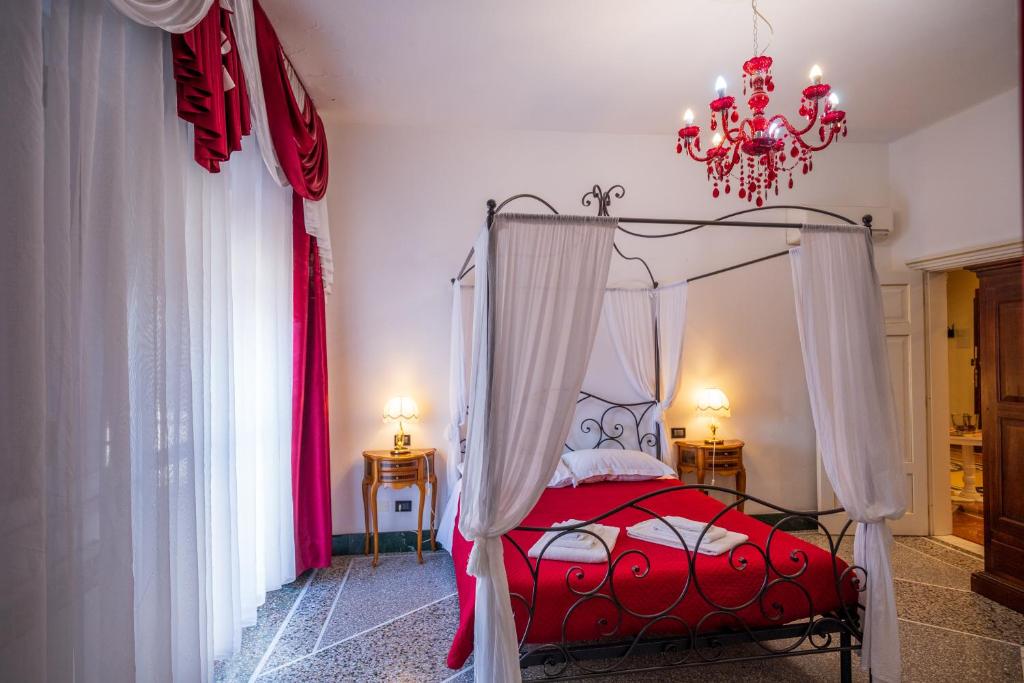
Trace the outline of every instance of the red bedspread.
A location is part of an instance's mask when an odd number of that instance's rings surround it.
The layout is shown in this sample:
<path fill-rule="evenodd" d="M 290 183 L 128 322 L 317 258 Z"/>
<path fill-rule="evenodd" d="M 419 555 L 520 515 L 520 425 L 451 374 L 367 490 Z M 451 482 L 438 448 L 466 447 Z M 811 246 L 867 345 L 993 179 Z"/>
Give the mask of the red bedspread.
<path fill-rule="evenodd" d="M 771 542 L 770 558 L 777 572 L 795 575 L 799 587 L 784 581 L 767 590 L 765 598 L 736 611 L 749 628 L 777 625 L 838 609 L 839 601 L 831 555 L 821 548 L 778 531 Z M 629 508 L 601 521 L 622 528 L 612 554 L 613 560 L 631 550 L 642 550 L 651 563 L 647 575 L 635 577 L 634 568 L 647 569 L 647 563 L 636 552 L 622 559 L 613 575 L 615 594 L 623 605 L 635 613 L 652 614 L 665 610 L 677 600 L 689 575 L 688 555 L 685 551 L 633 539 L 625 534 L 626 527 L 651 517 Z M 699 634 L 738 626 L 735 618 L 716 614 L 697 626 L 702 618 L 720 607 L 737 608 L 754 598 L 766 580 L 765 561 L 759 550 L 743 545 L 730 562 L 728 553 L 715 557 L 699 555 L 696 564 L 696 582 L 690 584 L 683 599 L 670 612 Z M 590 519 L 645 493 L 680 485 L 675 479 L 638 482 L 607 482 L 571 488 L 547 489 L 522 525 L 551 526 L 566 519 Z M 567 588 L 567 571 L 575 565 L 583 570 L 582 578 L 573 577 L 570 584 L 579 592 L 598 586 L 608 570 L 607 564 L 580 564 L 543 559 L 538 578 L 539 591 L 536 612 L 527 637 L 529 643 L 561 642 L 563 617 L 580 598 Z M 618 612 L 607 600 L 590 600 L 575 610 L 566 627 L 567 641 L 587 641 L 601 638 L 622 639 L 636 635 L 649 620 Z M 460 668 L 472 652 L 476 580 L 465 573 L 471 544 L 462 537 L 456 525 L 452 549 L 460 607 L 460 623 L 448 656 L 448 667 Z M 661 515 L 677 515 L 708 522 L 724 505 L 700 492 L 689 490 L 663 494 L 647 500 L 643 505 Z M 530 599 L 533 583 L 529 568 L 508 539 L 503 542 L 510 591 Z M 751 542 L 764 550 L 771 527 L 733 509 L 715 523 L 721 527 L 749 535 Z M 648 629 L 647 634 L 686 634 L 686 627 L 663 619 Z M 539 532 L 512 532 L 525 553 L 540 536 Z M 526 610 L 513 599 L 520 637 L 526 624 Z M 851 582 L 844 583 L 843 601 L 850 605 L 857 598 Z M 767 581 L 778 579 L 780 574 L 768 569 Z M 620 615 L 622 620 L 616 633 L 608 634 Z M 839 559 L 836 571 L 841 573 L 847 566 Z M 598 592 L 610 594 L 607 583 Z M 608 619 L 605 625 L 598 625 L 601 617 Z M 741 558 L 748 560 L 741 571 Z"/>

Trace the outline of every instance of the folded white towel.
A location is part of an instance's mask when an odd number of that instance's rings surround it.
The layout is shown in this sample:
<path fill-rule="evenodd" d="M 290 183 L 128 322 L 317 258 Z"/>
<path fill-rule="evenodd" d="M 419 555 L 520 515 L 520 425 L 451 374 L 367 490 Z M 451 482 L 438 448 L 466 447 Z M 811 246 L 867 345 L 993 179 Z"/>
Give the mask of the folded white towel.
<path fill-rule="evenodd" d="M 716 526 L 709 526 L 706 532 L 707 523 L 697 521 L 677 516 L 666 516 L 663 521 L 659 519 L 650 520 L 650 532 L 662 535 L 669 539 L 678 539 L 672 529 L 674 528 L 692 546 L 691 539 L 695 542 L 702 534 L 705 541 L 715 541 L 725 536 L 726 532 L 724 528 Z"/>
<path fill-rule="evenodd" d="M 695 546 L 698 553 L 713 556 L 717 556 L 729 551 L 748 540 L 748 535 L 726 530 L 724 536 L 710 542 L 706 536 L 697 546 L 697 537 L 693 537 L 693 544 L 684 536 L 686 543 L 685 548 L 692 552 Z M 651 523 L 659 520 L 648 520 L 626 528 L 627 535 L 636 539 L 675 548 L 683 549 L 684 545 L 674 535 L 670 538 L 651 530 Z"/>
<path fill-rule="evenodd" d="M 560 532 L 551 531 L 544 534 L 528 551 L 528 557 L 540 557 L 543 550 L 543 559 L 588 563 L 603 563 L 609 559 L 604 546 L 591 535 L 577 531 L 566 534 L 548 545 L 548 542 Z M 598 524 L 591 524 L 582 528 L 597 534 L 607 547 L 609 552 L 614 548 L 620 529 L 616 527 Z M 551 526 L 569 526 L 580 523 L 576 520 L 568 520 Z M 588 538 L 593 542 L 588 547 L 583 539 Z M 564 540 L 574 537 L 566 543 Z"/>

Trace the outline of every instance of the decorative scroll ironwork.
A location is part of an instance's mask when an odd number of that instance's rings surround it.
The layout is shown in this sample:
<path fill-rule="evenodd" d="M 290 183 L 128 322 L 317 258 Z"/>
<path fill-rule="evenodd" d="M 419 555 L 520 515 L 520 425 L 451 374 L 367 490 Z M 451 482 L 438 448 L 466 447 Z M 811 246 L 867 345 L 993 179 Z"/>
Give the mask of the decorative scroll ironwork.
<path fill-rule="evenodd" d="M 525 564 L 533 581 L 528 594 L 512 593 L 513 606 L 525 611 L 526 622 L 520 641 L 522 667 L 541 665 L 545 679 L 560 680 L 613 673 L 618 674 L 736 661 L 745 661 L 822 653 L 839 653 L 844 682 L 851 676 L 850 652 L 860 649 L 862 634 L 859 616 L 860 603 L 847 598 L 865 591 L 868 574 L 861 566 L 843 566 L 837 554 L 853 523 L 848 521 L 835 536 L 820 522 L 819 517 L 843 512 L 842 508 L 820 511 L 795 511 L 728 488 L 705 485 L 681 485 L 651 492 L 619 505 L 591 519 L 569 526 L 547 527 L 519 526 L 513 532 L 556 532 L 533 561 L 511 533 L 504 535 L 516 551 L 508 556 Z M 709 529 L 728 513 L 749 499 L 784 515 L 772 528 L 763 547 L 749 540 L 727 552 L 728 567 L 737 573 L 757 577 L 749 594 L 731 602 L 715 599 L 702 584 L 698 554 L 690 551 L 685 538 L 673 529 L 687 555 L 687 573 L 679 573 L 676 596 L 658 609 L 628 603 L 619 581 L 643 581 L 652 575 L 652 561 L 646 552 L 634 548 L 615 555 L 598 535 L 585 527 L 625 510 L 634 510 L 665 523 L 664 518 L 649 507 L 650 500 L 688 490 L 726 493 L 736 498 L 707 522 L 693 547 L 699 547 Z M 562 617 L 559 641 L 543 643 L 527 643 L 540 602 L 539 577 L 548 550 L 559 537 L 576 532 L 593 536 L 605 550 L 605 564 L 592 564 L 588 573 L 579 565 L 570 566 L 565 575 L 564 586 L 575 599 Z M 803 550 L 793 548 L 782 562 L 772 556 L 772 546 L 784 526 L 795 520 L 810 521 L 827 541 L 830 580 L 837 607 L 826 612 L 813 604 L 812 595 L 799 580 L 806 574 L 811 560 Z M 598 641 L 574 642 L 569 637 L 570 627 L 588 607 L 594 612 L 600 637 Z M 693 624 L 673 612 L 689 597 L 706 607 L 706 613 Z M 753 607 L 768 626 L 750 624 L 741 613 Z M 784 591 L 802 603 L 796 608 L 784 608 L 779 595 Z M 626 616 L 642 624 L 634 633 L 620 633 Z M 754 648 L 730 653 L 725 646 L 746 643 Z M 638 655 L 660 654 L 655 663 Z"/>
<path fill-rule="evenodd" d="M 588 392 L 581 392 L 576 402 L 578 410 L 580 406 L 605 405 L 599 416 L 589 415 L 583 417 L 572 434 L 583 434 L 588 439 L 593 439 L 592 443 L 588 440 L 584 443 L 576 442 L 577 448 L 571 447 L 567 441 L 564 446 L 567 451 L 577 450 L 581 447 L 590 448 L 616 448 L 645 451 L 661 459 L 661 443 L 655 432 L 648 430 L 643 423 L 650 415 L 657 402 L 653 400 L 633 403 L 621 403 L 608 400 Z M 460 439 L 460 453 L 464 458 L 466 450 L 466 438 Z"/>
<path fill-rule="evenodd" d="M 582 418 L 573 434 L 582 434 L 586 443 L 581 444 L 577 442 L 577 446 L 588 448 L 612 448 L 616 447 L 626 450 L 637 450 L 647 452 L 661 459 L 661 443 L 655 432 L 644 427 L 645 420 L 649 418 L 657 402 L 652 400 L 632 403 L 622 403 L 609 400 L 588 392 L 581 392 L 577 401 L 577 411 L 580 407 L 597 406 L 595 412 Z M 578 450 L 565 443 L 566 450 Z M 586 442 L 590 438 L 594 439 L 592 443 Z"/>
<path fill-rule="evenodd" d="M 590 207 L 596 199 L 598 203 L 598 216 L 608 216 L 610 215 L 608 210 L 612 203 L 612 198 L 619 199 L 623 198 L 625 193 L 624 186 L 617 184 L 612 186 L 607 191 L 603 191 L 601 187 L 595 184 L 592 189 L 583 195 L 581 202 L 584 207 Z"/>

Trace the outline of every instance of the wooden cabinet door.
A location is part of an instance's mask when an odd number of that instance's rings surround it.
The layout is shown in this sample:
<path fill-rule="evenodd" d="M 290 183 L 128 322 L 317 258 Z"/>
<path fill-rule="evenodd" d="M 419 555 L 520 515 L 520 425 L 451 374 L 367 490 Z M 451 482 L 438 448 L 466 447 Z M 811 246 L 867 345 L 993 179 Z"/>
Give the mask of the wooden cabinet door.
<path fill-rule="evenodd" d="M 979 276 L 981 393 L 982 405 L 985 525 L 985 570 L 972 576 L 972 590 L 1024 613 L 1024 300 L 1022 296 L 1020 260 L 1006 264 L 976 269 Z"/>

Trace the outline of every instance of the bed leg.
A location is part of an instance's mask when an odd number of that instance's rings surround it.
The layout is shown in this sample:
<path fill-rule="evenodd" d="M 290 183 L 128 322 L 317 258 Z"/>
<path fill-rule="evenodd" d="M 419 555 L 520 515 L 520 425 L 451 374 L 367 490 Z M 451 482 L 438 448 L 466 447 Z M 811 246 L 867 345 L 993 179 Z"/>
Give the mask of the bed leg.
<path fill-rule="evenodd" d="M 852 653 L 850 649 L 845 649 L 840 652 L 841 683 L 852 683 Z M 840 635 L 840 645 L 844 648 L 848 648 L 852 646 L 852 639 L 849 633 L 844 631 Z"/>

